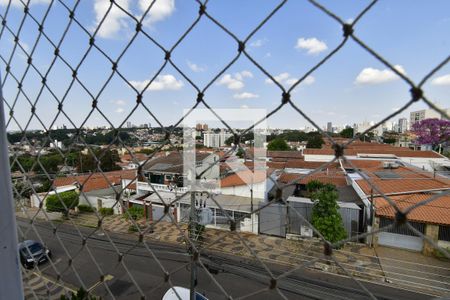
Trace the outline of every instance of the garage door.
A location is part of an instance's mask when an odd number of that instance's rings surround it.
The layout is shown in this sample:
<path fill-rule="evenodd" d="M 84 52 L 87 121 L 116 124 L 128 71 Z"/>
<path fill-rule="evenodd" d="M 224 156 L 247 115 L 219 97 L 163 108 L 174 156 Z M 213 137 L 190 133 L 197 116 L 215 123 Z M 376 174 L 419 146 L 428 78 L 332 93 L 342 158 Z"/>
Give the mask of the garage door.
<path fill-rule="evenodd" d="M 162 217 L 163 222 L 164 221 L 171 222 L 171 218 L 167 215 L 164 216 L 164 206 L 163 206 L 152 204 L 153 221 L 157 221 L 158 220 Z M 171 207 L 169 211 L 170 211 L 171 214 L 173 214 L 173 208 Z"/>
<path fill-rule="evenodd" d="M 403 226 L 390 228 L 385 232 L 380 232 L 378 235 L 378 244 L 380 245 L 393 247 L 410 250 L 417 251 L 422 251 L 423 245 L 423 240 L 407 227 L 404 224 Z M 409 222 L 410 225 L 423 234 L 425 227 L 423 223 Z M 394 220 L 385 218 L 380 218 L 380 228 L 385 227 L 394 223 Z"/>
<path fill-rule="evenodd" d="M 378 244 L 380 245 L 405 249 L 416 251 L 422 251 L 423 244 L 423 240 L 419 237 L 393 233 L 387 232 L 383 232 L 378 234 Z"/>

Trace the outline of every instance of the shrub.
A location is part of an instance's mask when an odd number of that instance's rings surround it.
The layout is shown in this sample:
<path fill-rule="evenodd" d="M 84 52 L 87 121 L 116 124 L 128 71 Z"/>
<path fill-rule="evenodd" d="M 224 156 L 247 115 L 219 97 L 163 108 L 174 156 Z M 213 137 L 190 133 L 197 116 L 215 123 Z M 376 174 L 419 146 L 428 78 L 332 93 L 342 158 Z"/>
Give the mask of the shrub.
<path fill-rule="evenodd" d="M 138 226 L 137 226 L 133 224 L 131 224 L 128 229 L 129 232 L 138 232 Z"/>
<path fill-rule="evenodd" d="M 112 208 L 102 207 L 104 208 L 100 208 L 99 211 L 102 216 L 104 216 L 113 215 L 114 213 L 114 212 L 113 208 Z"/>
<path fill-rule="evenodd" d="M 80 212 L 94 212 L 95 208 L 91 206 L 83 204 L 79 204 L 81 205 L 78 205 L 78 208 Z"/>
<path fill-rule="evenodd" d="M 64 192 L 52 195 L 49 195 L 46 200 L 46 207 L 47 211 L 54 212 L 60 212 L 64 214 L 64 216 L 68 216 L 69 210 L 77 206 L 79 202 L 79 195 L 74 191 L 66 191 L 68 192 Z"/>
<path fill-rule="evenodd" d="M 144 215 L 144 211 L 143 207 L 139 206 L 133 206 L 129 208 L 128 209 L 123 216 L 128 219 L 132 218 L 133 220 L 137 220 L 142 218 Z"/>

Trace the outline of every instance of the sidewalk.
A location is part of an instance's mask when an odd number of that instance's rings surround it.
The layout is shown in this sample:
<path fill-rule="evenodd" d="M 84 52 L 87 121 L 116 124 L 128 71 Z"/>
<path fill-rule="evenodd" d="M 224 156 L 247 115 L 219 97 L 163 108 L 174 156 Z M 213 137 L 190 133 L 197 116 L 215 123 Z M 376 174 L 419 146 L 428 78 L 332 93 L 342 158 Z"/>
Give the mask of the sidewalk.
<path fill-rule="evenodd" d="M 31 271 L 27 271 L 23 273 L 24 299 L 46 299 L 55 300 L 60 299 L 62 295 L 69 296 L 73 290 L 60 284 L 56 283 L 51 280 L 36 273 Z"/>

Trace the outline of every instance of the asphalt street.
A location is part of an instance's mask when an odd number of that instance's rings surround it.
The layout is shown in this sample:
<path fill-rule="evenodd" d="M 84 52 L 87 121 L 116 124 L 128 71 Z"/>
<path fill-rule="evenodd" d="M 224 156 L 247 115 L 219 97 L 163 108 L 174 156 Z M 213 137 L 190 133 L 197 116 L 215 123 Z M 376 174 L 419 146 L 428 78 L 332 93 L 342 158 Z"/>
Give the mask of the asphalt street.
<path fill-rule="evenodd" d="M 92 228 L 77 227 L 67 224 L 59 224 L 55 235 L 49 223 L 40 221 L 31 226 L 28 220 L 18 219 L 20 240 L 31 239 L 42 240 L 53 252 L 52 263 L 46 263 L 38 268 L 47 278 L 56 280 L 60 273 L 62 282 L 75 289 L 83 285 L 96 295 L 106 299 L 141 299 L 143 295 L 147 299 L 160 299 L 171 286 L 190 287 L 190 258 L 184 245 L 177 246 L 151 242 L 139 243 L 137 235 L 107 233 L 107 235 Z M 241 257 L 229 256 L 220 253 L 204 252 L 200 258 L 202 265 L 197 266 L 197 285 L 196 290 L 210 299 L 227 299 L 228 295 L 234 299 L 246 296 L 250 299 L 370 299 L 364 289 L 350 278 L 318 271 L 301 269 L 292 271 L 289 275 L 274 282 L 266 269 L 259 262 L 246 260 Z M 370 290 L 377 299 L 432 299 L 430 295 L 420 294 L 403 289 L 399 289 L 383 284 L 360 282 L 366 289 Z M 266 266 L 275 277 L 289 270 L 286 266 L 270 264 Z"/>

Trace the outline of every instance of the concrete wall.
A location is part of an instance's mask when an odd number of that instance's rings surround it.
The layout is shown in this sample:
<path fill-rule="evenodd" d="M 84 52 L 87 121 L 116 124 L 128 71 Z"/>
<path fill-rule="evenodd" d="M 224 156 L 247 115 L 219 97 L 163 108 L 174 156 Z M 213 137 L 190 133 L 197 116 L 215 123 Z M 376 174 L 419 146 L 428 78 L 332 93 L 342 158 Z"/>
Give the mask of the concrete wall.
<path fill-rule="evenodd" d="M 425 229 L 425 235 L 437 244 L 438 243 L 439 225 L 431 224 L 426 224 Z M 422 253 L 427 256 L 432 256 L 435 254 L 435 250 L 434 246 L 425 239 L 424 240 L 424 244 Z"/>
<path fill-rule="evenodd" d="M 245 197 L 251 197 L 250 188 L 248 185 L 238 185 L 240 186 L 224 187 L 219 190 L 223 194 L 229 195 L 233 195 Z M 253 197 L 256 198 L 264 199 L 265 198 L 266 188 L 266 184 L 265 182 L 261 182 L 259 183 L 253 184 Z"/>

